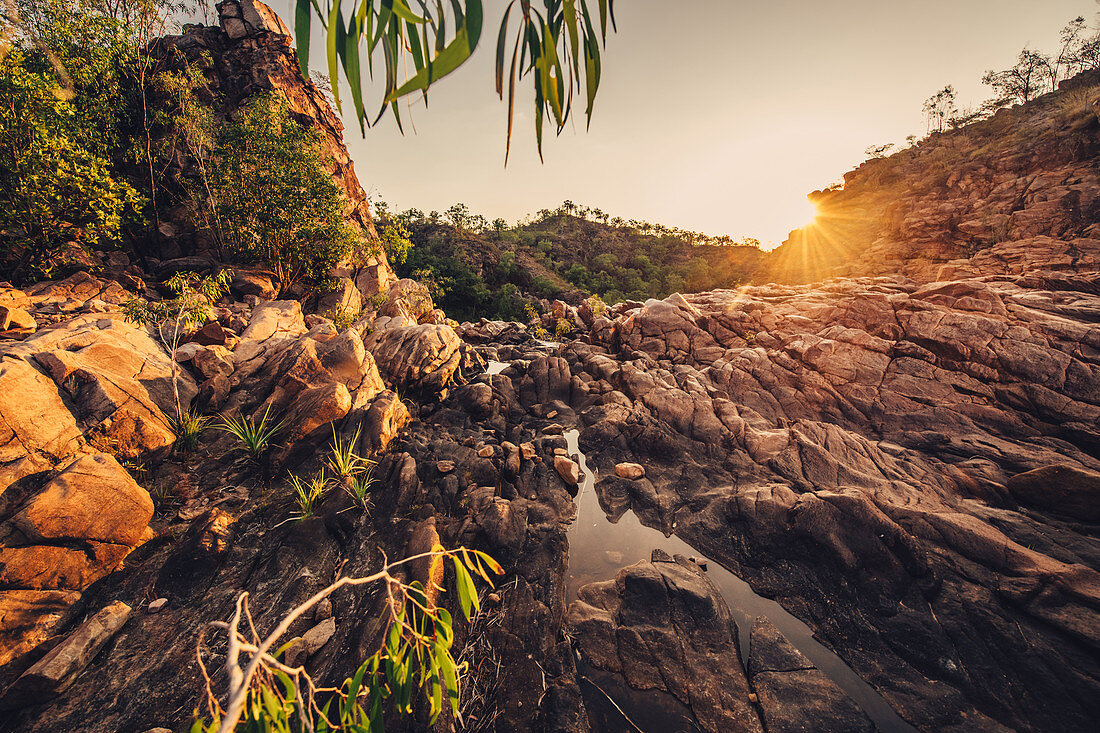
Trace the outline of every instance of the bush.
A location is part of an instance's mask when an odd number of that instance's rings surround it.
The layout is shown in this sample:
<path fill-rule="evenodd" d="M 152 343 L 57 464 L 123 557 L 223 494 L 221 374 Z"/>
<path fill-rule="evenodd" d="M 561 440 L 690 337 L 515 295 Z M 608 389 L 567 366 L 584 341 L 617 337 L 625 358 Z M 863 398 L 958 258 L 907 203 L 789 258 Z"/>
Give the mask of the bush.
<path fill-rule="evenodd" d="M 277 274 L 282 292 L 293 283 L 303 283 L 314 289 L 322 289 L 329 269 L 365 246 L 359 232 L 344 219 L 346 203 L 330 174 L 324 170 L 320 132 L 306 128 L 290 118 L 287 99 L 279 93 L 255 97 L 243 110 L 240 119 L 221 132 L 218 151 L 221 161 L 212 168 L 212 187 L 228 244 L 238 256 L 261 261 Z"/>
<path fill-rule="evenodd" d="M 89 246 L 118 236 L 124 210 L 137 208 L 141 198 L 131 186 L 111 176 L 107 161 L 90 151 L 81 140 L 81 122 L 75 112 L 77 105 L 65 100 L 59 82 L 43 61 L 14 48 L 0 60 L 0 233 L 3 248 L 0 263 L 5 278 L 19 282 L 50 275 L 60 252 L 71 242 Z"/>

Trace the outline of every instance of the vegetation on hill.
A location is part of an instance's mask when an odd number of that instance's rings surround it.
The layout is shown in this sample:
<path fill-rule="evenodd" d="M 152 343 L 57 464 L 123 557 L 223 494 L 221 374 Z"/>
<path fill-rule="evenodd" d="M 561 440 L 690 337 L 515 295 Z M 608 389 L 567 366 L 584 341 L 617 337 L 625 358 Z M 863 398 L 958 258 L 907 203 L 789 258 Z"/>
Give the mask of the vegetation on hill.
<path fill-rule="evenodd" d="M 608 303 L 664 297 L 677 291 L 698 291 L 735 286 L 751 279 L 761 268 L 766 257 L 756 240 L 734 240 L 643 222 L 609 217 L 606 213 L 567 201 L 555 210 L 544 210 L 512 227 L 500 218 L 491 223 L 459 203 L 442 213 L 411 210 L 391 215 L 384 203 L 375 206 L 381 228 L 399 227 L 406 231 L 412 245 L 404 262 L 397 264 L 398 273 L 428 283 L 442 308 L 458 320 L 482 318 L 520 319 L 530 298 L 560 298 L 576 302 L 594 293 Z"/>

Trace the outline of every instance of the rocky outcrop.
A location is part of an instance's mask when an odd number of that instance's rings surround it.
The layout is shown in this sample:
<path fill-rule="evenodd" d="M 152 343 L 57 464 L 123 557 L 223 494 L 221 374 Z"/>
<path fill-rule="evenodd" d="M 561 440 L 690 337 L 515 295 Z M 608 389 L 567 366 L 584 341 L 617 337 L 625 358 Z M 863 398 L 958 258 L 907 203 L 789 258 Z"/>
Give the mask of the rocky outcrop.
<path fill-rule="evenodd" d="M 311 81 L 302 77 L 289 29 L 269 7 L 258 0 L 224 0 L 218 4 L 219 26 L 188 26 L 182 35 L 160 38 L 150 46 L 149 53 L 165 70 L 180 70 L 186 63 L 201 70 L 208 88 L 199 91 L 204 102 L 212 103 L 218 120 L 225 120 L 257 93 L 280 92 L 288 99 L 291 113 L 301 123 L 321 132 L 325 165 L 348 202 L 347 219 L 370 237 L 376 236 L 367 197 L 356 176 L 353 163 L 343 141 L 343 125 L 321 90 Z M 347 262 L 332 273 L 353 283 L 364 299 L 386 290 L 396 279 L 383 253 L 355 266 Z M 162 225 L 161 246 L 167 257 L 215 250 L 206 231 L 196 228 L 186 216 L 178 216 Z M 173 167 L 166 176 L 183 179 L 197 173 L 186 149 L 181 146 L 173 155 Z M 234 283 L 242 294 L 265 295 L 263 275 L 251 274 Z"/>
<path fill-rule="evenodd" d="M 582 587 L 579 600 L 571 605 L 566 620 L 587 660 L 599 669 L 620 673 L 636 689 L 658 689 L 672 694 L 690 709 L 705 732 L 764 731 L 758 712 L 750 700 L 751 691 L 736 644 L 737 628 L 725 603 L 703 572 L 683 558 L 639 564 L 621 570 L 615 580 Z"/>

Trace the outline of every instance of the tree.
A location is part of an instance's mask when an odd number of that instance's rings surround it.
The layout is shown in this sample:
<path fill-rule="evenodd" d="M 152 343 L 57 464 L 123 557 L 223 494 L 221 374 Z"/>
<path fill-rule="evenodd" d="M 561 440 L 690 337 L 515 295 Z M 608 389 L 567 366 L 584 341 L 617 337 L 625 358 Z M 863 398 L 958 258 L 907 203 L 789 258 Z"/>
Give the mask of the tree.
<path fill-rule="evenodd" d="M 1025 48 L 1017 57 L 1017 63 L 1011 68 L 1001 71 L 987 71 L 981 82 L 992 87 L 997 94 L 996 101 L 1002 106 L 1016 102 L 1027 103 L 1047 89 L 1053 90 L 1056 82 L 1056 74 L 1054 64 L 1048 55 Z"/>
<path fill-rule="evenodd" d="M 332 266 L 363 249 L 364 244 L 357 230 L 344 219 L 346 201 L 322 164 L 320 132 L 300 125 L 289 116 L 287 99 L 280 93 L 255 96 L 244 108 L 239 120 L 223 129 L 218 145 L 219 162 L 212 167 L 211 185 L 227 241 L 236 255 L 261 261 L 274 270 L 283 292 L 292 284 L 301 283 L 313 288 L 322 287 Z"/>
<path fill-rule="evenodd" d="M 117 237 L 125 209 L 136 210 L 141 198 L 131 186 L 111 176 L 107 161 L 90 150 L 102 142 L 90 137 L 73 103 L 57 92 L 62 88 L 45 53 L 15 48 L 0 59 L 0 240 L 3 244 L 0 265 L 5 277 L 18 281 L 49 275 L 60 252 L 72 242 L 88 246 Z"/>
<path fill-rule="evenodd" d="M 957 115 L 956 92 L 952 85 L 947 85 L 926 100 L 923 105 L 923 110 L 926 120 L 927 132 L 942 132 L 947 124 Z"/>
<path fill-rule="evenodd" d="M 203 278 L 192 272 L 178 273 L 165 284 L 174 297 L 156 302 L 150 302 L 140 298 L 132 298 L 124 304 L 124 312 L 127 322 L 150 325 L 169 353 L 176 412 L 172 422 L 178 427 L 185 419 L 179 395 L 179 369 L 176 358 L 177 351 L 189 326 L 205 323 L 210 316 L 212 304 L 228 291 L 229 280 L 232 274 L 229 270 L 223 270 L 216 275 Z"/>
<path fill-rule="evenodd" d="M 1078 16 L 1065 25 L 1060 33 L 1061 44 L 1058 56 L 1054 62 L 1055 83 L 1060 79 L 1067 78 L 1073 74 L 1077 66 L 1077 54 L 1083 43 L 1082 36 L 1086 28 L 1086 22 L 1084 16 Z"/>
<path fill-rule="evenodd" d="M 420 15 L 412 10 L 407 0 L 385 0 L 376 8 L 374 0 L 354 0 L 346 14 L 339 0 L 333 0 L 324 14 L 316 0 L 296 0 L 295 25 L 299 62 L 307 79 L 311 21 L 315 12 L 326 29 L 328 71 L 337 106 L 341 108 L 337 82 L 342 69 L 347 80 L 361 131 L 380 120 L 388 108 L 401 128 L 398 99 L 418 92 L 426 96 L 431 85 L 459 68 L 475 51 L 482 35 L 483 9 L 481 0 L 453 0 L 449 14 L 442 3 L 417 2 Z M 586 119 L 590 122 L 602 72 L 601 46 L 606 43 L 607 28 L 615 28 L 613 0 L 543 0 L 541 11 L 531 0 L 510 1 L 503 15 L 497 37 L 495 65 L 496 92 L 503 101 L 506 86 L 508 95 L 508 124 L 505 160 L 507 164 L 513 127 L 516 84 L 527 76 L 534 86 L 534 123 L 540 159 L 545 120 L 552 119 L 559 135 L 570 118 L 574 95 L 584 98 Z M 362 83 L 364 61 L 372 79 L 375 66 L 386 70 L 379 111 L 372 121 L 366 112 Z"/>

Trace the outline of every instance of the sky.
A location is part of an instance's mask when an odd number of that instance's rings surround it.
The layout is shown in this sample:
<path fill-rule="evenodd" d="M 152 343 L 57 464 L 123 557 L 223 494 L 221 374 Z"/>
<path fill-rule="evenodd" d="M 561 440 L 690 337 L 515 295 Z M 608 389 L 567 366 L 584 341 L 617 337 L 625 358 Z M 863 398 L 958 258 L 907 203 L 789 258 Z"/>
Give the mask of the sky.
<path fill-rule="evenodd" d="M 1080 14 L 1096 25 L 1099 0 L 738 0 L 617 0 L 618 33 L 609 36 L 603 58 L 603 76 L 591 126 L 586 132 L 582 114 L 556 138 L 548 127 L 542 164 L 537 156 L 529 95 L 517 98 L 511 158 L 505 168 L 506 106 L 495 96 L 493 68 L 496 34 L 506 0 L 485 0 L 486 18 L 480 46 L 465 66 L 430 88 L 428 109 L 417 103 L 403 137 L 390 117 L 361 136 L 348 103 L 345 113 L 345 137 L 361 183 L 373 199 L 387 201 L 392 209 L 442 210 L 459 201 L 491 220 L 500 217 L 512 222 L 568 199 L 619 216 L 718 235 L 757 237 L 769 248 L 814 216 L 805 194 L 834 182 L 866 158 L 865 148 L 923 133 L 922 102 L 946 84 L 955 85 L 961 106 L 980 103 L 990 91 L 979 82 L 985 70 L 1007 68 L 1025 46 L 1049 52 L 1057 47 L 1060 28 Z M 274 0 L 271 4 L 291 26 L 293 15 L 288 0 Z M 324 68 L 320 38 L 313 43 L 313 68 Z"/>

